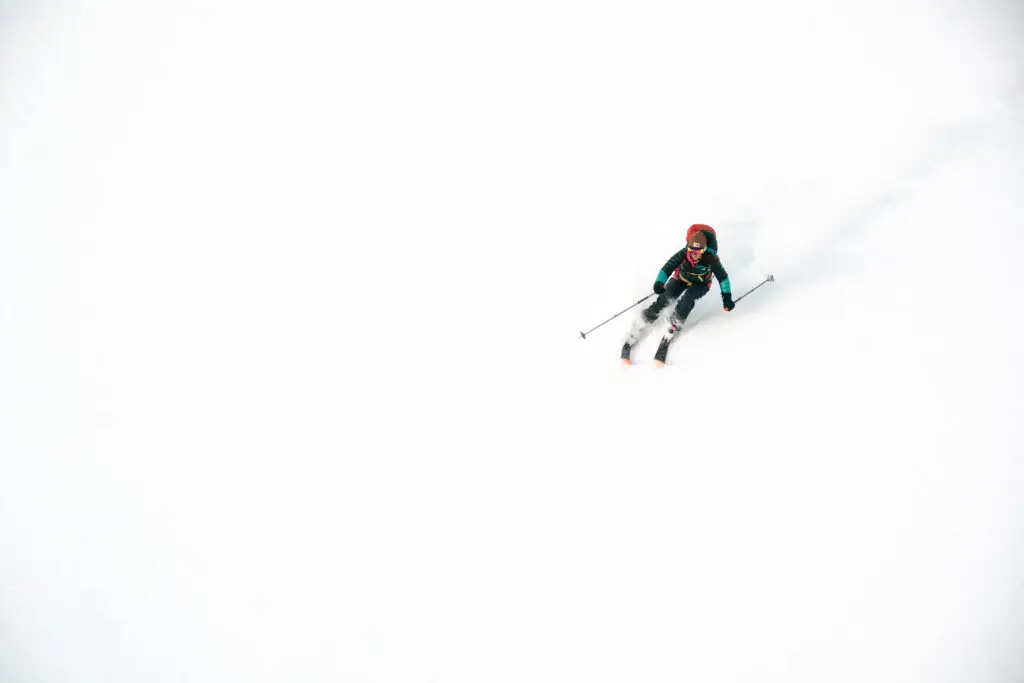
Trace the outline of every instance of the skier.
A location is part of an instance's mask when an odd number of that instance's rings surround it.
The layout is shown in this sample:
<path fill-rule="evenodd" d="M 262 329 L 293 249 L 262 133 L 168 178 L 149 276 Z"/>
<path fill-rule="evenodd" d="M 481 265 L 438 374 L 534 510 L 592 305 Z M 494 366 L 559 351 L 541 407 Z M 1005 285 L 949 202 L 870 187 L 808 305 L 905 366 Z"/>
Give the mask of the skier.
<path fill-rule="evenodd" d="M 621 357 L 625 363 L 630 363 L 631 349 L 657 320 L 660 313 L 672 301 L 679 298 L 669 319 L 670 326 L 658 349 L 655 359 L 664 363 L 669 344 L 692 310 L 696 301 L 710 290 L 712 275 L 718 280 L 724 310 L 731 311 L 734 307 L 728 275 L 719 258 L 717 237 L 713 228 L 703 224 L 694 224 L 687 230 L 687 245 L 667 260 L 659 272 L 652 289 L 658 297 L 649 307 L 643 310 L 633 326 L 622 348 Z"/>

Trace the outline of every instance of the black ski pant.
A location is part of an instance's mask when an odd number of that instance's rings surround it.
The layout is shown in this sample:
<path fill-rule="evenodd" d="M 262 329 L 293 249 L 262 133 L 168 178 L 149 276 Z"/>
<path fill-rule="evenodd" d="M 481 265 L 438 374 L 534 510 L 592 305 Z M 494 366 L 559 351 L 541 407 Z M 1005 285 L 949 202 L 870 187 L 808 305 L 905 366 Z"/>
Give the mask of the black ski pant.
<path fill-rule="evenodd" d="M 664 308 L 673 300 L 678 298 L 675 308 L 675 314 L 680 322 L 684 321 L 692 310 L 697 300 L 705 295 L 710 290 L 710 283 L 699 282 L 692 285 L 675 278 L 670 278 L 666 284 L 665 291 L 659 295 L 652 305 L 645 309 L 644 314 L 647 319 L 653 322 Z"/>

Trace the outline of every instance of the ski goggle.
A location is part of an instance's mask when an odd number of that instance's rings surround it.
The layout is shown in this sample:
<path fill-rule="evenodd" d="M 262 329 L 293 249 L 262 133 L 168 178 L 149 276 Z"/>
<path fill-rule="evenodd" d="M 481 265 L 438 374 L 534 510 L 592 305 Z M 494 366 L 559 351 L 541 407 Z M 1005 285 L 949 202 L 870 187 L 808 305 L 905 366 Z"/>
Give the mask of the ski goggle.
<path fill-rule="evenodd" d="M 706 249 L 706 248 L 692 246 L 688 246 L 687 249 L 688 253 L 692 258 L 696 259 L 702 256 Z"/>

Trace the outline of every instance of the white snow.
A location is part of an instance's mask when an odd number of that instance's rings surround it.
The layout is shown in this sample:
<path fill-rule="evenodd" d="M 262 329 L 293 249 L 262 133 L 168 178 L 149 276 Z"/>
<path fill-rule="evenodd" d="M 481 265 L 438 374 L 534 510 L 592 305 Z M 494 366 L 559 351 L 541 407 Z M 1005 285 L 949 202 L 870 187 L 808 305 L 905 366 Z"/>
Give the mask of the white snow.
<path fill-rule="evenodd" d="M 413 683 L 691 681 L 706 683 L 1013 683 L 1024 679 L 1024 396 L 1024 323 L 1019 288 L 1024 245 L 1024 141 L 1020 10 L 1013 2 L 584 2 L 144 3 L 107 1 L 82 4 L 7 3 L 0 10 L 0 652 L 0 681 L 15 683 Z M 737 296 L 772 271 L 777 278 L 725 314 L 716 287 L 700 302 L 662 370 L 652 364 L 657 334 L 638 347 L 635 367 L 620 366 L 617 353 L 635 310 L 580 340 L 583 331 L 641 297 L 694 221 L 715 225 Z"/>

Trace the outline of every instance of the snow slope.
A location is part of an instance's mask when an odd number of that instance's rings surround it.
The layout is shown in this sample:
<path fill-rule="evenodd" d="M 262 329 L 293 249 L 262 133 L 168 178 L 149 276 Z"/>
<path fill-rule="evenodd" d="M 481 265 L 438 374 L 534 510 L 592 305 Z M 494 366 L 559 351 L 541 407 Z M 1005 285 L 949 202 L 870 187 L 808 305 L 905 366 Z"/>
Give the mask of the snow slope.
<path fill-rule="evenodd" d="M 6 5 L 0 18 L 0 116 L 6 135 L 0 176 L 0 679 L 28 683 L 228 681 L 476 682 L 483 681 L 1018 682 L 1024 554 L 1023 311 L 1016 299 L 1024 167 L 1018 13 L 1010 4 L 754 2 L 599 4 L 564 1 L 496 7 L 451 2 L 354 4 L 94 3 L 91 7 Z M 713 288 L 660 371 L 651 366 L 655 337 L 641 345 L 632 369 L 616 361 L 629 315 L 580 340 L 578 333 L 641 297 L 691 222 L 714 224 L 737 293 L 773 270 L 777 279 L 725 314 Z"/>

